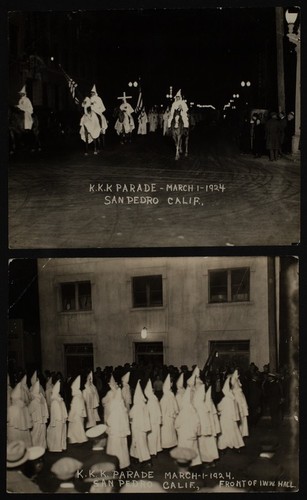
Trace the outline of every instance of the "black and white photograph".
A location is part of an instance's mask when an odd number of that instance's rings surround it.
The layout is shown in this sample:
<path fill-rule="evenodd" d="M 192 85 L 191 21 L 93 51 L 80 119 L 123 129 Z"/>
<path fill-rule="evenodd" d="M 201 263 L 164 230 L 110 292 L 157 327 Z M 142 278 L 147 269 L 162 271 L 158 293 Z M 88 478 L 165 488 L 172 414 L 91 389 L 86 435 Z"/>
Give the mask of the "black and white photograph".
<path fill-rule="evenodd" d="M 226 246 L 292 245 L 300 242 L 301 62 L 301 10 L 293 4 L 276 6 L 240 6 L 189 8 L 75 9 L 56 6 L 46 11 L 29 8 L 29 1 L 27 9 L 12 9 L 7 13 L 8 31 L 8 93 L 9 115 L 8 220 L 9 249 L 205 247 Z"/>
<path fill-rule="evenodd" d="M 296 256 L 256 256 L 65 258 L 11 259 L 9 267 L 9 312 L 7 398 L 7 491 L 14 493 L 212 493 L 299 492 L 299 361 L 299 263 Z"/>

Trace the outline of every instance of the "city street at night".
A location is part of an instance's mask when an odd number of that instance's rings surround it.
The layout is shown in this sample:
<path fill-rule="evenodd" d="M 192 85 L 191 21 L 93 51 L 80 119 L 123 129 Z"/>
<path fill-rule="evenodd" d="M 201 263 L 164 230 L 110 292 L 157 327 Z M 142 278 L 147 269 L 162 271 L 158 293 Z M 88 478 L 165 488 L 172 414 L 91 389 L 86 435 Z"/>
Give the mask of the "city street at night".
<path fill-rule="evenodd" d="M 226 132 L 215 129 L 206 130 L 200 122 L 190 136 L 189 157 L 174 160 L 175 148 L 171 139 L 158 132 L 145 137 L 135 136 L 132 143 L 121 145 L 115 136 L 110 142 L 107 134 L 105 150 L 94 156 L 91 149 L 89 156 L 84 156 L 81 144 L 76 144 L 68 150 L 46 151 L 12 159 L 9 174 L 9 230 L 10 246 L 14 248 L 79 247 L 156 247 L 250 245 L 279 245 L 299 242 L 299 218 L 300 164 L 285 156 L 271 163 L 266 155 L 256 159 L 250 154 L 242 154 L 234 144 L 222 136 Z"/>

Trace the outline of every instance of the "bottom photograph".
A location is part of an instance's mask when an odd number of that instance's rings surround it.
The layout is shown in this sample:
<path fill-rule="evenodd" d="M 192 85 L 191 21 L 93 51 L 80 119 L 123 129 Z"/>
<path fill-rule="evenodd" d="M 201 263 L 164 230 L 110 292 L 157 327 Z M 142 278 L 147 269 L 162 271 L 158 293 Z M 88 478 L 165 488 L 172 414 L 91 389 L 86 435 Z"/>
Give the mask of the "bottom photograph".
<path fill-rule="evenodd" d="M 9 262 L 9 320 L 7 348 L 7 402 L 6 491 L 12 493 L 168 493 L 297 492 L 299 488 L 299 263 L 296 256 L 262 256 L 72 258 L 14 259 Z"/>

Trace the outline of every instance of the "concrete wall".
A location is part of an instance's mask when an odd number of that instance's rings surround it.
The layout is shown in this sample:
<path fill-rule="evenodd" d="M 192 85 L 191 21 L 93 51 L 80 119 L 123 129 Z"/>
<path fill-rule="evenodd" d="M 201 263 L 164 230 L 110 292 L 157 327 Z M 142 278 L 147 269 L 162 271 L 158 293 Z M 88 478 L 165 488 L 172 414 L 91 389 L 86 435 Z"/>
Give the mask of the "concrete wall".
<path fill-rule="evenodd" d="M 92 342 L 94 349 L 94 366 L 116 365 L 134 361 L 134 342 L 142 341 L 140 334 L 142 327 L 147 326 L 148 336 L 145 342 L 162 341 L 164 346 L 164 357 L 165 363 L 179 366 L 183 364 L 190 366 L 195 363 L 202 367 L 208 357 L 209 341 L 218 340 L 250 340 L 250 359 L 260 367 L 268 361 L 268 330 L 267 259 L 263 257 L 174 257 L 168 258 L 103 258 L 53 259 L 48 261 L 43 259 L 38 260 L 42 347 L 42 360 L 43 368 L 65 371 L 64 362 L 64 344 Z M 208 270 L 248 266 L 250 270 L 250 301 L 237 303 L 208 304 Z M 161 274 L 163 279 L 163 307 L 132 308 L 132 276 Z M 92 311 L 77 312 L 71 311 L 61 312 L 60 282 L 90 280 L 92 284 Z"/>

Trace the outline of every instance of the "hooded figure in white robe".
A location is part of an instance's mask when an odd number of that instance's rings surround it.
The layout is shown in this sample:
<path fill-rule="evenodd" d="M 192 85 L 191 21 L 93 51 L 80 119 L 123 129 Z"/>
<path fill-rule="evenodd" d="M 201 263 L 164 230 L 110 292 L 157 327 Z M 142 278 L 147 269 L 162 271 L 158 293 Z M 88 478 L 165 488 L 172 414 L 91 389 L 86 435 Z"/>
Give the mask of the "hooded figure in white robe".
<path fill-rule="evenodd" d="M 12 391 L 11 396 L 11 404 L 8 409 L 7 414 L 7 441 L 9 442 L 22 440 L 28 448 L 32 445 L 32 441 L 30 431 L 32 427 L 32 421 L 29 412 L 28 408 L 25 403 L 23 399 L 22 388 L 21 382 L 19 382 Z"/>
<path fill-rule="evenodd" d="M 67 449 L 67 411 L 65 403 L 63 399 L 59 393 L 60 389 L 60 379 L 54 385 L 52 392 L 51 398 L 50 417 L 50 421 L 47 430 L 47 444 L 49 451 L 54 452 L 60 452 Z"/>
<path fill-rule="evenodd" d="M 149 413 L 144 395 L 138 379 L 133 399 L 133 405 L 130 411 L 130 415 L 132 440 L 130 450 L 130 455 L 139 460 L 139 462 L 149 461 L 151 457 L 148 448 L 147 433 L 151 430 Z"/>
<path fill-rule="evenodd" d="M 100 122 L 101 130 L 103 135 L 108 127 L 108 124 L 106 119 L 103 113 L 106 111 L 105 105 L 104 104 L 101 98 L 97 93 L 96 86 L 94 85 L 91 91 L 90 96 L 90 103 L 92 111 L 93 111 L 98 115 Z"/>
<path fill-rule="evenodd" d="M 175 98 L 171 106 L 170 115 L 168 119 L 168 128 L 169 126 L 170 128 L 173 117 L 175 110 L 180 110 L 183 122 L 185 128 L 189 128 L 188 108 L 187 104 L 183 99 L 181 94 L 181 90 L 179 90 L 175 96 Z"/>
<path fill-rule="evenodd" d="M 178 415 L 175 420 L 175 427 L 177 432 L 178 438 L 178 447 L 183 448 L 188 448 L 192 449 L 197 453 L 196 457 L 192 461 L 191 466 L 199 465 L 202 463 L 199 452 L 198 445 L 198 437 L 200 434 L 200 422 L 198 414 L 194 407 L 191 403 L 191 388 L 188 386 L 182 399 L 182 406 Z"/>
<path fill-rule="evenodd" d="M 182 405 L 182 398 L 184 394 L 186 389 L 184 387 L 184 375 L 185 374 L 181 373 L 178 378 L 176 382 L 177 391 L 176 394 L 176 399 L 178 406 L 179 410 L 181 409 Z"/>
<path fill-rule="evenodd" d="M 214 436 L 216 436 L 221 433 L 220 421 L 217 412 L 217 410 L 214 403 L 213 404 L 212 395 L 212 388 L 210 385 L 206 392 L 205 397 L 205 403 L 209 413 L 209 419 L 210 417 L 212 431 Z"/>
<path fill-rule="evenodd" d="M 150 421 L 151 429 L 148 434 L 148 444 L 150 455 L 157 455 L 158 452 L 162 451 L 161 442 L 161 432 L 162 416 L 160 404 L 158 399 L 155 395 L 153 391 L 151 380 L 149 379 L 146 385 L 144 392 L 147 399 L 147 406 L 149 413 L 149 417 Z"/>
<path fill-rule="evenodd" d="M 235 370 L 231 377 L 231 383 L 232 391 L 238 404 L 240 420 L 239 427 L 242 437 L 246 437 L 249 436 L 248 422 L 247 418 L 249 414 L 247 402 L 244 394 L 242 390 L 242 385 L 240 381 L 239 376 L 238 370 Z"/>
<path fill-rule="evenodd" d="M 46 426 L 49 415 L 48 407 L 45 398 L 40 390 L 40 384 L 38 379 L 31 388 L 32 400 L 29 405 L 29 411 L 33 424 L 32 431 L 31 429 L 32 445 L 35 446 L 40 446 L 46 449 L 47 448 L 46 435 Z"/>
<path fill-rule="evenodd" d="M 67 435 L 71 444 L 87 442 L 88 439 L 85 433 L 84 425 L 84 421 L 86 417 L 86 409 L 84 399 L 82 393 L 80 389 L 80 374 L 73 382 L 71 386 L 72 395 L 72 399 L 69 413 L 68 418 L 68 431 Z"/>
<path fill-rule="evenodd" d="M 107 421 L 109 417 L 109 412 L 110 404 L 113 399 L 115 396 L 118 386 L 112 374 L 111 376 L 108 384 L 110 388 L 106 395 L 101 400 L 104 411 L 104 423 L 106 424 Z"/>
<path fill-rule="evenodd" d="M 31 102 L 29 98 L 27 97 L 26 92 L 25 86 L 23 86 L 23 87 L 19 93 L 20 97 L 17 105 L 15 106 L 18 108 L 22 111 L 24 112 L 24 129 L 26 130 L 30 130 L 32 129 L 33 121 L 33 116 L 32 118 L 33 111 L 33 107 Z"/>
<path fill-rule="evenodd" d="M 23 400 L 26 406 L 28 406 L 31 400 L 31 396 L 30 391 L 27 384 L 27 375 L 24 375 L 20 382 L 20 387 L 22 400 Z"/>
<path fill-rule="evenodd" d="M 191 401 L 193 404 L 194 395 L 196 388 L 196 380 L 200 380 L 199 378 L 200 374 L 200 370 L 199 369 L 196 365 L 191 375 L 187 381 L 187 387 L 190 387 Z"/>
<path fill-rule="evenodd" d="M 163 384 L 163 394 L 160 403 L 162 415 L 161 438 L 161 444 L 162 448 L 171 448 L 177 445 L 177 436 L 175 428 L 175 419 L 178 414 L 179 410 L 177 402 L 174 394 L 171 389 L 171 384 L 170 375 L 168 374 Z"/>
<path fill-rule="evenodd" d="M 119 107 L 119 110 L 123 112 L 124 114 L 123 118 L 123 122 L 120 122 L 119 118 L 117 120 L 114 127 L 118 135 L 120 135 L 124 130 L 124 133 L 128 134 L 132 132 L 135 128 L 135 123 L 132 114 L 134 110 L 131 105 L 127 101 L 125 95 L 124 97 L 120 97 L 121 100 L 122 98 L 122 103 Z"/>
<path fill-rule="evenodd" d="M 49 411 L 50 413 L 51 403 L 51 399 L 53 387 L 52 378 L 52 376 L 50 376 L 47 381 L 46 384 L 45 397 Z"/>
<path fill-rule="evenodd" d="M 198 414 L 200 422 L 200 434 L 198 437 L 198 443 L 201 460 L 206 463 L 210 463 L 219 458 L 219 455 L 217 445 L 216 433 L 213 419 L 210 418 L 210 407 L 206 404 L 205 399 L 205 388 L 204 384 L 200 384 L 197 388 L 195 392 L 193 404 Z"/>
<path fill-rule="evenodd" d="M 121 379 L 122 385 L 121 391 L 123 400 L 128 412 L 130 411 L 131 404 L 132 402 L 131 389 L 129 383 L 130 376 L 130 372 L 128 372 L 124 375 L 123 375 Z"/>
<path fill-rule="evenodd" d="M 120 469 L 124 469 L 130 466 L 130 459 L 127 440 L 127 436 L 130 435 L 130 429 L 128 412 L 123 400 L 122 395 L 121 388 L 118 387 L 115 392 L 115 395 L 110 404 L 108 419 L 106 423 L 108 436 L 106 452 L 109 454 L 118 457 Z"/>
<path fill-rule="evenodd" d="M 143 107 L 139 116 L 138 117 L 138 127 L 137 134 L 140 135 L 146 135 L 147 133 L 147 129 L 148 117 L 144 107 Z"/>
<path fill-rule="evenodd" d="M 82 103 L 82 107 L 84 108 L 84 113 L 80 121 L 80 133 L 81 139 L 89 144 L 100 136 L 101 128 L 97 114 L 93 111 L 91 105 L 89 97 L 86 97 Z M 87 130 L 88 134 L 85 134 Z"/>
<path fill-rule="evenodd" d="M 33 390 L 34 386 L 39 379 L 38 379 L 37 375 L 37 371 L 35 370 L 31 378 L 31 382 L 30 393 L 32 399 L 32 394 L 31 394 Z M 39 391 L 45 398 L 45 392 L 42 386 L 39 381 Z"/>
<path fill-rule="evenodd" d="M 93 382 L 93 375 L 92 370 L 88 375 L 85 384 L 84 388 L 82 392 L 85 403 L 87 416 L 86 425 L 87 429 L 95 426 L 99 421 L 100 423 L 100 418 L 98 413 L 99 401 L 99 397 L 98 392 Z"/>
<path fill-rule="evenodd" d="M 245 446 L 239 428 L 240 419 L 238 405 L 230 388 L 230 376 L 227 376 L 222 391 L 224 395 L 217 408 L 220 415 L 221 434 L 218 437 L 218 447 L 221 451 L 227 448 L 233 448 L 238 449 Z"/>

